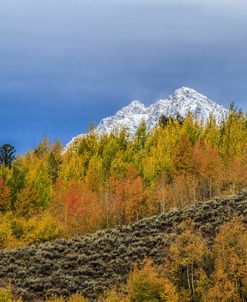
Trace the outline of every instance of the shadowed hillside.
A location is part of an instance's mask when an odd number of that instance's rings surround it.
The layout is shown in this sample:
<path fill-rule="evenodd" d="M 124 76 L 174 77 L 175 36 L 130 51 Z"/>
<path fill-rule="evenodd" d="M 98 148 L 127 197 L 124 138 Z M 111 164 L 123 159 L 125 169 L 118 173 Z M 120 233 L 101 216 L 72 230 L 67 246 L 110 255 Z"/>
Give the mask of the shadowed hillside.
<path fill-rule="evenodd" d="M 191 219 L 200 227 L 204 236 L 213 237 L 221 224 L 236 215 L 242 217 L 247 224 L 247 191 L 233 197 L 219 198 L 188 206 L 180 210 L 175 210 L 163 215 L 144 219 L 135 224 L 98 232 L 94 234 L 71 240 L 60 240 L 16 250 L 1 250 L 0 255 L 0 284 L 11 282 L 17 295 L 23 297 L 24 301 L 32 301 L 41 300 L 47 296 L 57 294 L 66 296 L 78 290 L 93 301 L 94 301 L 101 292 L 107 288 L 125 281 L 133 264 L 142 261 L 145 256 L 152 257 L 155 263 L 161 263 L 171 240 L 176 234 L 177 227 L 182 221 Z"/>

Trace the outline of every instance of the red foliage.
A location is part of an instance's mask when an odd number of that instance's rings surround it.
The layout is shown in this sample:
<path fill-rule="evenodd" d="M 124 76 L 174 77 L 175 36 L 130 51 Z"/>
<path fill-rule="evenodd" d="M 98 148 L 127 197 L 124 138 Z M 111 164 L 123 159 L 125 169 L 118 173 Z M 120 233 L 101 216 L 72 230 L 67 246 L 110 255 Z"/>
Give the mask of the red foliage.
<path fill-rule="evenodd" d="M 100 220 L 101 212 L 100 205 L 98 199 L 96 195 L 84 182 L 80 181 L 70 181 L 65 184 L 62 180 L 58 180 L 55 187 L 53 202 L 51 208 L 52 213 L 69 234 L 84 234 L 95 230 Z"/>

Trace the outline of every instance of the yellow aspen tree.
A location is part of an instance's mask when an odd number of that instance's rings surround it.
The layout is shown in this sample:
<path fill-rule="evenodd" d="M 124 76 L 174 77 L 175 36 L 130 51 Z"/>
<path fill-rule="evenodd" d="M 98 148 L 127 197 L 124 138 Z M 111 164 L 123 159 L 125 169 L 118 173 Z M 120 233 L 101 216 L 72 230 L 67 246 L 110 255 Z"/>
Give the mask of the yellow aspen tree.
<path fill-rule="evenodd" d="M 247 297 L 247 234 L 246 227 L 238 218 L 234 218 L 229 222 L 225 223 L 220 229 L 216 237 L 214 248 L 215 262 L 216 270 L 222 270 L 232 284 L 236 285 L 237 292 L 239 296 L 240 301 L 244 301 Z"/>
<path fill-rule="evenodd" d="M 224 271 L 223 269 L 217 269 L 213 276 L 213 277 L 212 281 L 213 285 L 205 295 L 204 297 L 204 301 L 207 302 L 240 302 L 239 296 L 238 296 L 235 284 L 229 279 L 227 275 Z"/>
<path fill-rule="evenodd" d="M 195 298 L 197 292 L 196 287 L 198 274 L 198 270 L 202 270 L 202 266 L 205 257 L 208 253 L 208 249 L 200 231 L 195 229 L 195 225 L 190 221 L 186 221 L 180 225 L 180 233 L 175 237 L 174 241 L 170 246 L 164 266 L 164 271 L 170 278 L 175 284 L 180 284 L 181 288 L 185 289 L 185 294 L 186 292 L 191 296 L 189 297 Z"/>
<path fill-rule="evenodd" d="M 128 280 L 127 285 L 128 298 L 130 302 L 179 302 L 179 297 L 175 287 L 168 279 L 161 277 L 159 273 L 155 271 L 155 269 L 150 261 L 147 261 L 143 269 L 135 269 L 130 275 Z"/>

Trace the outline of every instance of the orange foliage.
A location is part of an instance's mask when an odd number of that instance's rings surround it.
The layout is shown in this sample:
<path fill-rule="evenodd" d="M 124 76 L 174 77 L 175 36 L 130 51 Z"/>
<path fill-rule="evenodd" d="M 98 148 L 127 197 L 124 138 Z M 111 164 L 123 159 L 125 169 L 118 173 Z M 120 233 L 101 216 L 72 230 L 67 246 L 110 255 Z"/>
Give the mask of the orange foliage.
<path fill-rule="evenodd" d="M 216 302 L 220 301 L 221 302 L 240 302 L 239 296 L 237 294 L 236 288 L 234 283 L 230 280 L 229 279 L 226 273 L 221 269 L 220 269 L 215 272 L 213 280 L 214 285 L 208 292 L 205 297 L 206 298 L 205 300 L 209 302 Z"/>
<path fill-rule="evenodd" d="M 216 237 L 214 249 L 216 266 L 216 270 L 221 270 L 232 283 L 235 287 L 240 297 L 247 297 L 247 233 L 246 226 L 237 218 L 235 218 L 231 221 L 226 223 L 221 227 L 219 232 Z"/>
<path fill-rule="evenodd" d="M 202 199 L 206 198 L 210 198 L 215 195 L 219 194 L 222 185 L 224 173 L 224 167 L 218 151 L 216 148 L 210 145 L 206 145 L 203 141 L 198 141 L 195 145 L 193 149 L 193 162 L 194 170 L 193 174 L 198 178 L 199 182 L 199 191 L 200 189 L 199 195 Z"/>
<path fill-rule="evenodd" d="M 135 168 L 129 167 L 126 175 L 123 179 L 119 179 L 111 177 L 109 181 L 109 188 L 110 192 L 109 192 L 111 200 L 110 207 L 112 207 L 111 211 L 115 217 L 115 223 L 121 224 L 132 221 L 138 220 L 141 214 L 141 207 L 143 196 L 143 190 L 142 179 L 138 174 Z"/>
<path fill-rule="evenodd" d="M 174 151 L 173 158 L 174 167 L 176 172 L 179 173 L 187 173 L 191 172 L 192 168 L 192 145 L 188 138 L 185 136 L 184 135 L 181 139 L 181 140 L 177 145 Z"/>
<path fill-rule="evenodd" d="M 74 235 L 79 235 L 95 231 L 98 227 L 101 215 L 101 208 L 97 196 L 84 182 L 80 181 L 70 181 L 65 184 L 62 180 L 58 180 L 56 184 L 53 198 L 53 202 L 51 206 L 51 211 L 58 222 L 62 225 L 69 236 Z"/>

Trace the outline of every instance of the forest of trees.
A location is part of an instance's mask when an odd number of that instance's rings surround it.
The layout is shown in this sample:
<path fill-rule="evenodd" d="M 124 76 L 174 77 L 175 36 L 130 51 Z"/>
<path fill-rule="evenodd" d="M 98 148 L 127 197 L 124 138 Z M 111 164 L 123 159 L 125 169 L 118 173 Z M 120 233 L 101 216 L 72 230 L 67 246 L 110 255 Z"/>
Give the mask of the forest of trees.
<path fill-rule="evenodd" d="M 206 124 L 197 122 L 190 114 L 183 120 L 179 118 L 162 118 L 159 125 L 151 132 L 147 133 L 145 123 L 141 124 L 134 137 L 130 138 L 125 130 L 107 135 L 98 136 L 91 130 L 86 136 L 77 140 L 71 148 L 65 152 L 58 141 L 51 145 L 46 138 L 35 149 L 13 158 L 13 149 L 8 148 L 11 160 L 6 162 L 2 160 L 0 170 L 0 248 L 13 248 L 63 237 L 68 238 L 106 228 L 134 222 L 144 217 L 166 212 L 173 208 L 180 208 L 190 203 L 211 198 L 221 194 L 233 194 L 247 186 L 247 119 L 245 114 L 232 107 L 228 118 L 218 125 L 212 116 Z"/>

